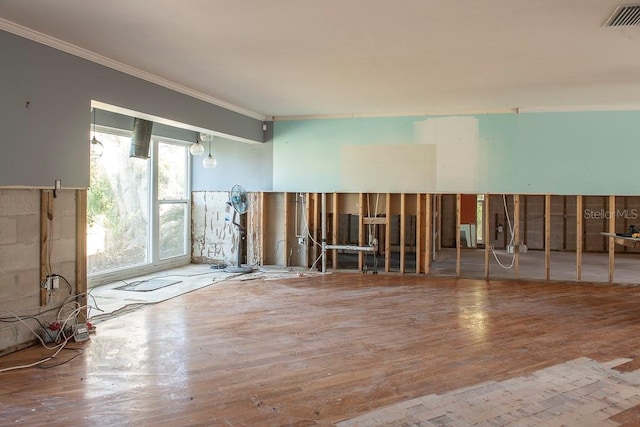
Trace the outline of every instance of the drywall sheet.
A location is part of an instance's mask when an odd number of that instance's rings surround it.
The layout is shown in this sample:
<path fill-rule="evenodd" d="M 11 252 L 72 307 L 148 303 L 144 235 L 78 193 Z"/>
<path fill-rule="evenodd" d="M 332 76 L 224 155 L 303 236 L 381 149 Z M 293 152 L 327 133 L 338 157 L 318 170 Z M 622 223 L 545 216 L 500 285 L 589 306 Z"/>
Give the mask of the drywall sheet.
<path fill-rule="evenodd" d="M 341 186 L 350 181 L 342 176 L 343 172 L 352 167 L 343 158 L 343 148 L 359 146 L 367 151 L 360 154 L 376 156 L 375 152 L 381 147 L 414 144 L 413 117 L 392 118 L 364 118 L 279 121 L 275 122 L 273 154 L 273 190 L 278 191 L 322 192 L 349 191 Z M 354 157 L 356 170 L 361 166 L 361 159 Z M 387 176 L 388 180 L 397 181 L 395 177 Z"/>
<path fill-rule="evenodd" d="M 479 122 L 475 116 L 453 116 L 451 117 L 436 117 L 416 122 L 415 126 L 416 140 L 421 143 L 434 144 L 436 148 L 436 191 L 453 193 L 462 192 L 478 192 L 481 185 L 480 145 Z"/>
<path fill-rule="evenodd" d="M 430 192 L 435 191 L 436 185 L 436 146 L 432 144 L 424 145 L 407 145 L 345 146 L 341 150 L 342 180 L 341 185 L 342 191 L 351 192 L 378 192 L 405 193 Z"/>

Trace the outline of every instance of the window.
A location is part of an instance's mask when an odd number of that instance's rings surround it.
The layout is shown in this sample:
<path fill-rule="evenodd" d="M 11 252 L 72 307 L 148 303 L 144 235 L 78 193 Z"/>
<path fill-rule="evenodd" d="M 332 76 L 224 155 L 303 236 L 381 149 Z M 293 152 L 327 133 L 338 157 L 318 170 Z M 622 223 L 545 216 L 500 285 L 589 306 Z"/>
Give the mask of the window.
<path fill-rule="evenodd" d="M 161 260 L 173 257 L 186 255 L 188 245 L 187 238 L 188 234 L 187 225 L 189 203 L 188 174 L 188 148 L 184 145 L 179 145 L 162 142 L 158 142 L 158 197 L 159 219 L 159 256 Z"/>
<path fill-rule="evenodd" d="M 101 157 L 91 159 L 91 177 L 88 200 L 87 266 L 92 285 L 170 266 L 174 263 L 183 264 L 189 260 L 189 220 L 190 194 L 188 142 L 177 141 L 154 137 L 151 142 L 150 159 L 129 158 L 131 132 L 116 131 L 102 128 L 95 135 L 104 146 L 104 152 Z"/>

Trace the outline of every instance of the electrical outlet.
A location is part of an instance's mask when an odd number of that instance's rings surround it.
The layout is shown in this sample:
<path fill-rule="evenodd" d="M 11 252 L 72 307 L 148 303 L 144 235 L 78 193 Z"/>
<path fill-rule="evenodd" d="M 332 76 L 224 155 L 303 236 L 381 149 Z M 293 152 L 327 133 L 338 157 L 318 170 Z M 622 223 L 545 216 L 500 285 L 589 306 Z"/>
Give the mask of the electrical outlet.
<path fill-rule="evenodd" d="M 305 245 L 306 241 L 305 237 L 298 237 L 298 244 L 301 245 Z"/>
<path fill-rule="evenodd" d="M 56 275 L 52 275 L 54 276 L 48 276 L 45 281 L 42 288 L 48 291 L 57 290 L 59 289 L 60 280 L 60 277 Z"/>

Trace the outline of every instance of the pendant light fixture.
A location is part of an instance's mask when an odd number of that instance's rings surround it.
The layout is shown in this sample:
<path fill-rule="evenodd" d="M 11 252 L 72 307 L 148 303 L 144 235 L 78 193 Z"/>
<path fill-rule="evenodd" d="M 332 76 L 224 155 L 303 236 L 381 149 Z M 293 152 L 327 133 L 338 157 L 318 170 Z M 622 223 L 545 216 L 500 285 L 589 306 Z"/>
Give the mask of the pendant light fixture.
<path fill-rule="evenodd" d="M 200 142 L 200 135 L 196 136 L 196 142 L 191 145 L 189 149 L 191 155 L 196 156 L 202 155 L 204 152 L 204 147 Z"/>
<path fill-rule="evenodd" d="M 211 143 L 213 139 L 213 135 L 207 135 L 207 138 L 209 146 L 209 152 L 208 157 L 203 160 L 203 167 L 206 168 L 215 168 L 217 164 L 217 160 L 212 156 L 211 151 Z M 204 141 L 205 138 L 202 138 L 202 134 L 201 137 Z"/>
<path fill-rule="evenodd" d="M 93 108 L 93 117 L 92 130 L 93 136 L 90 142 L 90 158 L 97 158 L 101 157 L 104 152 L 104 147 L 102 143 L 96 138 L 95 124 L 96 120 L 95 119 L 96 110 L 97 109 Z"/>

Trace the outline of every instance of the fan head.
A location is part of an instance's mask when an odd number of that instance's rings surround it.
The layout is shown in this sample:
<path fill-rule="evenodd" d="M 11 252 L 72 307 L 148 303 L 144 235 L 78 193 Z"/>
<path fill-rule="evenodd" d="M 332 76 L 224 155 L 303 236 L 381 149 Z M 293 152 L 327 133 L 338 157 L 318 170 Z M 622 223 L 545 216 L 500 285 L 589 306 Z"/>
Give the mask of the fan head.
<path fill-rule="evenodd" d="M 234 185 L 231 190 L 230 198 L 230 202 L 232 206 L 238 214 L 243 214 L 247 212 L 248 208 L 248 198 L 247 194 L 245 190 L 242 186 L 238 185 Z"/>

